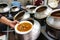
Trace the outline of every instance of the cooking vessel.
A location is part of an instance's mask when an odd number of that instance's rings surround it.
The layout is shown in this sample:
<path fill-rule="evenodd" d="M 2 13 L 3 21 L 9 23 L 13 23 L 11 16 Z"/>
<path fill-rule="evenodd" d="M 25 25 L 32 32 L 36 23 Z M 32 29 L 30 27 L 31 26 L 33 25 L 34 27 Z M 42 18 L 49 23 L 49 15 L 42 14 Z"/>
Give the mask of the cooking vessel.
<path fill-rule="evenodd" d="M 4 3 L 0 3 L 0 14 L 5 15 L 3 16 L 7 16 L 8 13 L 9 15 L 10 6 L 9 8 L 8 4 Z"/>
<path fill-rule="evenodd" d="M 40 27 L 41 27 L 39 23 L 37 23 L 39 22 L 31 18 L 29 18 L 25 20 L 19 20 L 22 21 L 29 21 L 34 25 L 32 31 L 26 34 L 20 34 L 16 33 L 17 37 L 17 40 L 19 39 L 20 40 L 36 40 L 40 33 Z M 37 24 L 37 25 L 36 26 L 36 24 Z M 38 26 L 38 27 L 37 28 L 37 26 Z M 36 34 L 36 35 L 35 36 L 35 34 Z"/>
<path fill-rule="evenodd" d="M 31 31 L 33 30 L 33 26 L 32 25 L 32 29 L 31 29 L 29 33 L 29 31 L 27 32 L 22 32 L 24 33 L 17 32 L 16 27 L 15 25 L 15 33 L 16 31 L 17 40 L 19 39 L 20 40 L 24 40 L 29 39 L 27 40 L 32 39 L 31 36 L 32 38 L 31 34 L 32 36 Z M 27 19 L 21 20 L 19 21 L 21 22 L 25 22 L 23 21 L 28 22 L 33 23 L 31 24 L 34 25 L 34 19 L 30 18 Z M 29 36 L 29 37 L 28 38 L 28 36 Z M 27 38 L 26 39 L 26 37 L 27 37 Z M 21 39 L 22 38 L 24 39 Z"/>
<path fill-rule="evenodd" d="M 47 30 L 46 31 L 47 31 L 47 33 L 49 34 L 49 36 L 51 36 L 52 38 L 59 39 L 60 40 L 60 36 L 59 36 L 60 35 L 60 9 L 56 9 L 51 12 L 51 15 L 49 17 L 47 17 L 46 22 L 47 23 Z M 53 35 L 52 37 L 51 35 Z M 50 34 L 51 34 L 51 35 Z"/>
<path fill-rule="evenodd" d="M 21 21 L 19 20 L 21 20 L 30 18 L 30 14 L 29 13 L 24 11 L 21 11 L 17 13 L 13 18 L 15 20 Z"/>
<path fill-rule="evenodd" d="M 14 17 L 20 10 L 21 9 L 16 6 L 12 6 L 10 10 L 10 14 Z"/>
<path fill-rule="evenodd" d="M 33 17 L 34 13 L 34 9 L 37 7 L 33 5 L 27 5 L 26 7 L 28 12 L 30 13 L 30 17 Z"/>
<path fill-rule="evenodd" d="M 27 5 L 26 7 L 28 12 L 31 13 L 33 13 L 33 10 L 37 7 L 33 5 Z"/>
<path fill-rule="evenodd" d="M 52 10 L 52 9 L 44 5 L 43 5 L 36 7 L 37 8 L 33 11 L 35 12 L 34 17 L 36 19 L 40 22 L 42 26 L 45 24 L 46 17 L 50 15 L 50 13 Z"/>
<path fill-rule="evenodd" d="M 33 25 L 34 25 L 34 19 L 31 18 L 25 19 L 25 20 L 20 20 L 20 23 L 19 24 L 16 24 L 16 26 L 15 26 L 15 31 L 18 34 L 24 35 L 24 34 L 29 34 L 33 30 Z M 28 30 L 27 31 L 18 31 L 17 28 L 19 24 L 21 24 L 21 23 L 28 23 L 32 25 L 32 27 Z M 27 29 L 28 29 L 28 26 L 27 26 Z M 24 25 L 26 26 L 25 24 Z M 28 24 L 27 24 L 28 25 Z M 24 30 L 24 29 L 23 30 Z"/>

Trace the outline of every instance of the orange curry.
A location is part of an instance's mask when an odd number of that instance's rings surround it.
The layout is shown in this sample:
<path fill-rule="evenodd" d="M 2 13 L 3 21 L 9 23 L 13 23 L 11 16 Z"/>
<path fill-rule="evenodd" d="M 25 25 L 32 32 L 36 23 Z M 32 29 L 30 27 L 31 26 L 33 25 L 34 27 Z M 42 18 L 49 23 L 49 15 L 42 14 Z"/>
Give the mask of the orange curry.
<path fill-rule="evenodd" d="M 25 32 L 31 29 L 32 25 L 30 23 L 26 22 L 19 24 L 17 28 L 17 30 L 21 32 Z"/>

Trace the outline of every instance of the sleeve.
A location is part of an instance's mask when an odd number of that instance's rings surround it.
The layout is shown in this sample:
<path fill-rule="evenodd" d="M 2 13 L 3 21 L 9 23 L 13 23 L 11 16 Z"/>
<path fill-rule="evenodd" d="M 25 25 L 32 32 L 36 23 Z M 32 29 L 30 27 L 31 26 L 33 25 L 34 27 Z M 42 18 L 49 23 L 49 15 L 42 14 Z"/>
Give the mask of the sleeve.
<path fill-rule="evenodd" d="M 0 15 L 0 19 L 2 17 L 1 13 Z"/>

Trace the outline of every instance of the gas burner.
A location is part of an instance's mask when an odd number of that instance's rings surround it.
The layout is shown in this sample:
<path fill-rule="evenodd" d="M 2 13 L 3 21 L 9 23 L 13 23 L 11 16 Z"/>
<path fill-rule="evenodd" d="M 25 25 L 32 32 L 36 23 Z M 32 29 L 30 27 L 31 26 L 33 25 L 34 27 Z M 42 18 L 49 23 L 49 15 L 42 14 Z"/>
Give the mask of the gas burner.
<path fill-rule="evenodd" d="M 46 32 L 48 36 L 54 39 L 55 39 L 57 38 L 53 35 L 48 31 Z"/>
<path fill-rule="evenodd" d="M 49 40 L 53 40 L 55 39 L 51 37 L 47 34 L 46 29 L 46 24 L 44 27 L 43 25 L 41 31 L 44 36 Z M 51 35 L 49 32 L 48 33 Z"/>

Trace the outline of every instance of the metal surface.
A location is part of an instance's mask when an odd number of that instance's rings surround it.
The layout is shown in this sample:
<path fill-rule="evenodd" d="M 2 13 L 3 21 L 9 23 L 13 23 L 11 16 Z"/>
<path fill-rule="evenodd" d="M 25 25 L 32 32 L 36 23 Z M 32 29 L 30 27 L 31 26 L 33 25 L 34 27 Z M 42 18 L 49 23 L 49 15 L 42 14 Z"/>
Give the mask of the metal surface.
<path fill-rule="evenodd" d="M 41 31 L 44 36 L 49 40 L 54 40 L 54 39 L 48 36 L 46 32 L 46 24 L 44 27 L 43 25 Z"/>
<path fill-rule="evenodd" d="M 35 14 L 34 15 L 35 18 L 40 19 L 41 19 L 45 18 L 51 14 L 49 13 L 53 10 L 45 5 L 42 5 L 37 7 L 36 8 L 34 11 Z M 47 8 L 42 11 L 38 12 L 36 11 L 40 9 L 38 8 L 42 9 L 40 8 L 45 8 L 45 7 Z"/>

